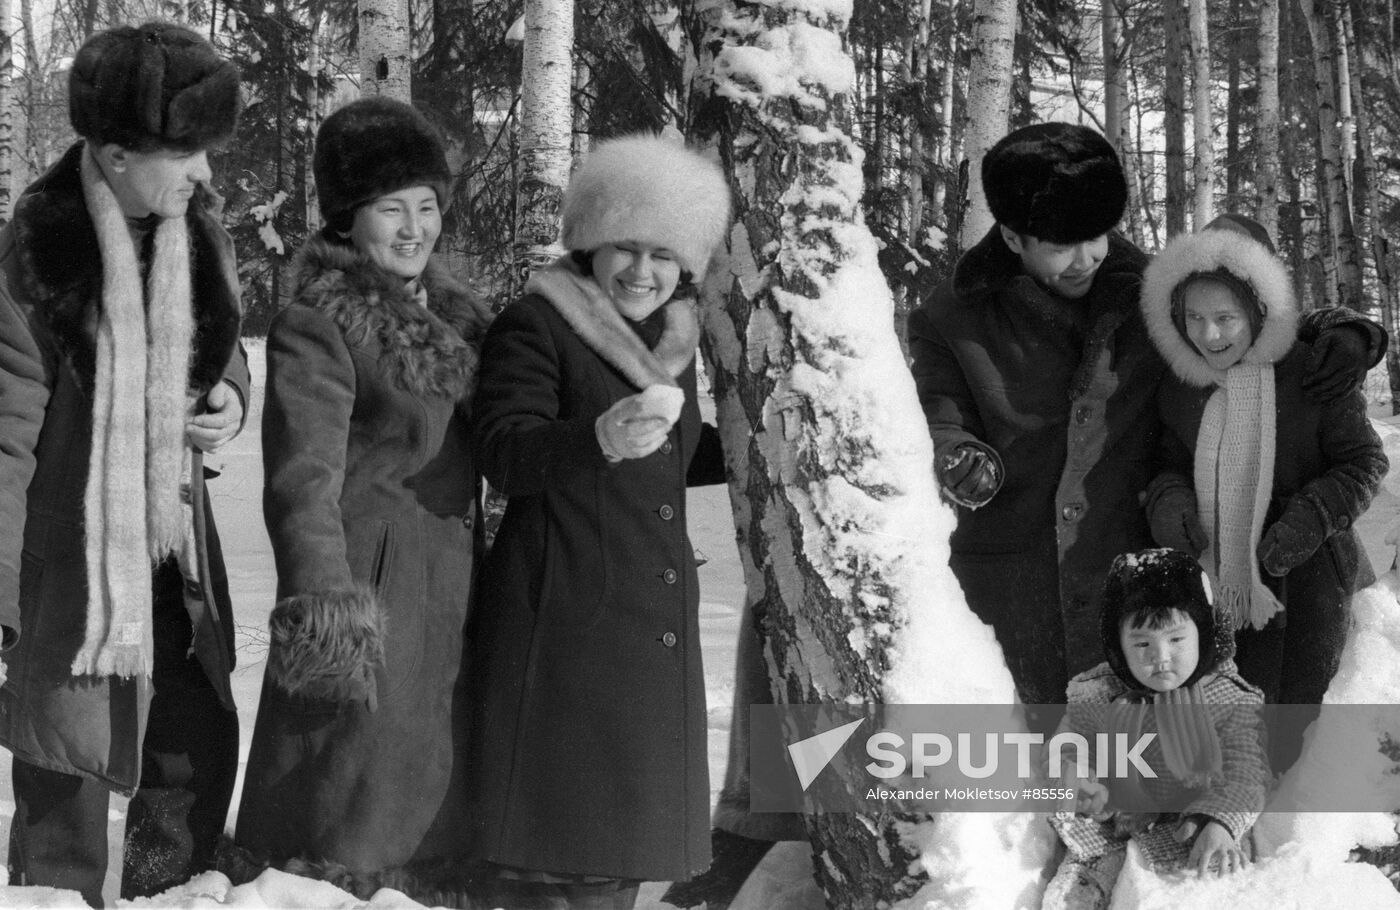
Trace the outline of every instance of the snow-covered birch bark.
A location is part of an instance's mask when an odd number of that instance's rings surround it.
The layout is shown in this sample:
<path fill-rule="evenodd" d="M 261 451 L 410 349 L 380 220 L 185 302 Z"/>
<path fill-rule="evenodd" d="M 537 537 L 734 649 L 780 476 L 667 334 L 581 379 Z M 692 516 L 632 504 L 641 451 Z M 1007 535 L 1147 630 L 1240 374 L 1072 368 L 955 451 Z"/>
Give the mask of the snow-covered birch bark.
<path fill-rule="evenodd" d="M 964 156 L 969 165 L 967 208 L 960 233 L 960 247 L 965 250 L 975 244 L 992 227 L 994 220 L 987 206 L 981 183 L 981 161 L 986 152 L 1007 133 L 1010 103 L 1017 7 L 1016 0 L 975 0 L 970 68 L 964 124 Z"/>
<path fill-rule="evenodd" d="M 379 95 L 396 99 L 407 103 L 411 101 L 411 38 L 409 28 L 408 0 L 358 0 L 359 31 L 358 44 L 360 72 L 360 94 L 365 97 Z"/>
<path fill-rule="evenodd" d="M 855 70 L 844 43 L 851 0 L 768 0 L 762 3 L 700 1 L 708 25 L 696 82 L 697 138 L 713 144 L 732 174 L 737 216 L 728 251 L 711 274 L 702 311 L 706 350 L 732 479 L 730 487 L 750 604 L 761 625 L 775 696 L 780 703 L 1012 703 L 1013 685 L 990 629 L 972 616 L 947 565 L 954 515 L 939 500 L 932 470 L 933 447 L 893 325 L 893 299 L 876 263 L 876 245 L 860 213 L 861 155 L 850 135 L 849 97 Z M 1032 816 L 977 814 L 909 817 L 886 814 L 807 816 L 818 878 L 831 907 L 907 906 L 1012 908 L 1038 905 L 1038 878 L 1049 847 L 1048 825 Z"/>
<path fill-rule="evenodd" d="M 517 193 L 515 258 L 521 283 L 533 268 L 547 263 L 557 255 L 561 203 L 572 160 L 572 119 L 571 96 L 573 72 L 574 0 L 526 0 L 524 21 L 519 178 Z"/>

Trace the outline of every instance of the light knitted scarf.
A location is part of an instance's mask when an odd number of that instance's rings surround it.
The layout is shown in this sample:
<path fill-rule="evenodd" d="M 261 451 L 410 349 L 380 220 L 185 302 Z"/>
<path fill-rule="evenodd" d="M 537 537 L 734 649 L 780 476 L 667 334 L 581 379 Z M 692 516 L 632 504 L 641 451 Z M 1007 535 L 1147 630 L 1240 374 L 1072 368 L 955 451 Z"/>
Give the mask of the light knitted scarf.
<path fill-rule="evenodd" d="M 143 292 L 137 252 L 125 216 L 89 149 L 81 161 L 82 186 L 103 262 L 102 300 L 97 329 L 91 453 L 84 504 L 88 600 L 84 641 L 72 665 L 71 674 L 130 677 L 153 672 L 151 565 L 174 553 L 188 576 L 194 555 L 192 514 L 181 494 L 182 481 L 188 482 L 190 458 L 184 439 L 189 403 L 187 390 L 192 332 L 189 244 L 184 218 L 162 219 L 156 229 L 148 286 Z"/>
<path fill-rule="evenodd" d="M 1272 364 L 1239 363 L 1226 371 L 1226 384 L 1213 392 L 1204 410 L 1195 452 L 1194 474 L 1200 517 L 1211 541 L 1199 559 L 1211 577 L 1217 596 L 1217 605 L 1231 612 L 1236 630 L 1247 625 L 1262 629 L 1283 607 L 1262 581 L 1256 554 L 1273 485 L 1276 422 L 1274 370 Z"/>

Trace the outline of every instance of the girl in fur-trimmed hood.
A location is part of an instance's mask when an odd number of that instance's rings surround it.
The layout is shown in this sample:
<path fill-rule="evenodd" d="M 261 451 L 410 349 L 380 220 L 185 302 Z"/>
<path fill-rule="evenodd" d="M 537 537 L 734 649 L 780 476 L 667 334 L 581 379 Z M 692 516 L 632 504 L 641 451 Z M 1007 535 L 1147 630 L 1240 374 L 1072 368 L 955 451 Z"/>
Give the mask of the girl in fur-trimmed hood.
<path fill-rule="evenodd" d="M 1304 396 L 1301 379 L 1311 348 L 1297 339 L 1298 310 L 1290 279 L 1263 228 L 1244 216 L 1223 215 L 1197 234 L 1176 238 L 1149 266 L 1144 277 L 1142 308 L 1148 332 L 1173 374 L 1159 391 L 1165 469 L 1150 483 L 1146 506 L 1156 542 L 1198 555 L 1237 630 L 1239 671 L 1274 702 L 1318 703 L 1335 671 L 1348 624 L 1350 595 L 1375 578 L 1351 526 L 1369 504 L 1389 466 L 1367 418 L 1361 391 L 1324 406 Z M 1289 760 L 1296 743 L 1276 749 L 1276 759 Z"/>
<path fill-rule="evenodd" d="M 277 601 L 269 620 L 270 650 L 237 824 L 235 859 L 323 878 L 364 897 L 387 885 L 428 904 L 464 905 L 463 863 L 470 810 L 465 800 L 464 633 L 480 543 L 477 509 L 479 482 L 468 444 L 468 414 L 488 311 L 432 254 L 441 226 L 450 177 L 440 142 L 426 120 L 407 104 L 377 97 L 349 103 L 323 121 L 313 163 L 325 229 L 297 254 L 293 303 L 275 317 L 267 339 L 267 396 L 263 416 L 264 514 L 278 569 Z"/>
<path fill-rule="evenodd" d="M 684 881 L 710 865 L 705 693 L 700 649 L 696 563 L 686 529 L 686 484 L 719 482 L 723 475 L 717 436 L 702 424 L 696 392 L 697 323 L 692 291 L 729 228 L 729 188 L 717 164 L 661 137 L 633 136 L 598 144 L 573 175 L 562 206 L 562 240 L 571 255 L 531 277 L 524 296 L 501 311 L 486 339 L 474 419 L 475 448 L 485 477 L 510 500 L 488 560 L 470 637 L 474 683 L 472 741 L 478 854 L 490 864 L 489 906 L 631 906 L 640 880 Z"/>

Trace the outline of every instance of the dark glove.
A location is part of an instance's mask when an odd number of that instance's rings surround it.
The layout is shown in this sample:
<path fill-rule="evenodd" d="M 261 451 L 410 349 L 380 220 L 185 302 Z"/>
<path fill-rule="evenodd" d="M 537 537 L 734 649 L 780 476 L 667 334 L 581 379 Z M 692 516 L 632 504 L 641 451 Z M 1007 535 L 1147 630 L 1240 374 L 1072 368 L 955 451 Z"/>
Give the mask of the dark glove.
<path fill-rule="evenodd" d="M 1266 530 L 1260 542 L 1257 554 L 1265 571 L 1269 574 L 1276 577 L 1285 575 L 1311 557 L 1326 539 L 1327 531 L 1315 507 L 1305 501 L 1301 502 L 1295 498 L 1291 500 L 1278 520 Z"/>
<path fill-rule="evenodd" d="M 1193 557 L 1199 557 L 1210 541 L 1199 520 L 1197 499 L 1194 490 L 1182 482 L 1169 482 L 1155 483 L 1150 489 L 1146 506 L 1150 530 L 1155 541 L 1159 546 L 1172 548 L 1186 553 Z"/>
<path fill-rule="evenodd" d="M 1003 472 L 1000 460 L 993 450 L 979 445 L 964 443 L 951 452 L 936 460 L 936 475 L 944 495 L 954 503 L 972 509 L 978 508 L 989 502 L 1001 487 Z"/>
<path fill-rule="evenodd" d="M 1361 326 L 1342 324 L 1323 330 L 1313 343 L 1302 378 L 1302 387 L 1309 398 L 1319 402 L 1331 402 L 1349 394 L 1362 386 L 1366 377 L 1371 349 L 1369 333 Z"/>

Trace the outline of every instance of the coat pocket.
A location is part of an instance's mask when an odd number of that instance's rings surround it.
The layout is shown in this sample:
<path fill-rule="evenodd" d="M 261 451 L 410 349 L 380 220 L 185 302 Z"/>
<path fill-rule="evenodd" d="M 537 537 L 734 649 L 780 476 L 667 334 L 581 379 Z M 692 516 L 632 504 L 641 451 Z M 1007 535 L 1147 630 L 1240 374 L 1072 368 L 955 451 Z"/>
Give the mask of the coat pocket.
<path fill-rule="evenodd" d="M 396 525 L 390 521 L 383 521 L 379 539 L 372 564 L 370 579 L 372 587 L 376 595 L 382 597 L 385 593 L 392 572 L 396 542 Z"/>

